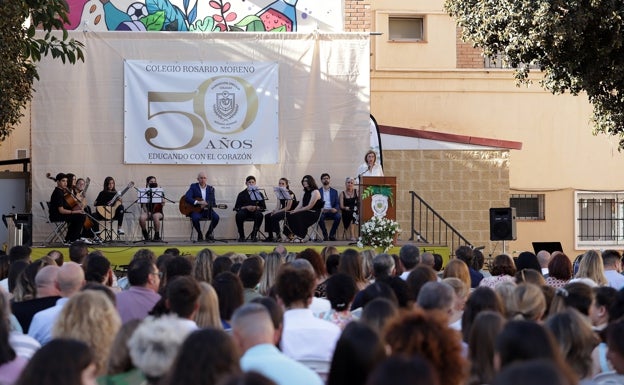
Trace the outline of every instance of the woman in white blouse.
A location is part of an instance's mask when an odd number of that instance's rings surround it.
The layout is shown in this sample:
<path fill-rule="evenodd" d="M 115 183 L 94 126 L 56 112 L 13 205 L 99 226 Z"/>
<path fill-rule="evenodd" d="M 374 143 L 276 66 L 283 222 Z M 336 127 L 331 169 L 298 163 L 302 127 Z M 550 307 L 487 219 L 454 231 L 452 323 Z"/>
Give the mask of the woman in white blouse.
<path fill-rule="evenodd" d="M 375 151 L 369 150 L 366 154 L 364 158 L 365 162 L 359 166 L 358 171 L 357 169 L 358 178 L 362 176 L 384 176 L 383 170 L 381 165 L 377 163 L 377 157 Z"/>

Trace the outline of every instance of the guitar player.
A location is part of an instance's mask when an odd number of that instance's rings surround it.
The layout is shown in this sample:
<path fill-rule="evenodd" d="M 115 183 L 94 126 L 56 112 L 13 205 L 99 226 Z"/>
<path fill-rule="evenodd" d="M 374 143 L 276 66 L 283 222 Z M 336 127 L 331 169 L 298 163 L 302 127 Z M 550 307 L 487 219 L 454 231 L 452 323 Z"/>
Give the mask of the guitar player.
<path fill-rule="evenodd" d="M 116 219 L 118 222 L 118 235 L 124 235 L 125 233 L 122 227 L 124 212 L 124 208 L 121 197 L 118 197 L 117 191 L 115 187 L 115 179 L 109 176 L 105 178 L 103 185 L 103 190 L 98 195 L 93 206 L 96 206 L 96 210 L 94 217 L 99 220 L 106 219 Z M 108 217 L 102 214 L 102 210 L 106 213 L 112 214 L 112 217 Z"/>
<path fill-rule="evenodd" d="M 210 225 L 205 235 L 205 239 L 209 241 L 215 240 L 213 233 L 220 219 L 218 214 L 212 209 L 216 204 L 215 195 L 215 191 L 213 187 L 207 184 L 207 177 L 205 172 L 200 172 L 197 177 L 198 183 L 191 184 L 184 197 L 186 202 L 190 205 L 201 208 L 201 210 L 194 210 L 189 214 L 194 228 L 198 234 L 197 241 L 203 241 L 204 239 L 203 235 L 201 231 L 200 222 L 200 218 L 210 218 Z"/>

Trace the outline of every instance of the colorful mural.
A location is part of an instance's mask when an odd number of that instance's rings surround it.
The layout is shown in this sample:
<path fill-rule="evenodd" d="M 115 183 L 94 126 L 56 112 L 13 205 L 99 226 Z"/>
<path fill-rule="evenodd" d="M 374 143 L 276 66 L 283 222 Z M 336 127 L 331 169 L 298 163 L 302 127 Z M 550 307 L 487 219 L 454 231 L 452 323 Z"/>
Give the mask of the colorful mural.
<path fill-rule="evenodd" d="M 202 32 L 250 31 L 289 32 L 309 32 L 315 30 L 326 32 L 343 30 L 342 12 L 343 7 L 342 0 L 181 0 L 67 0 L 70 8 L 68 29 L 73 30 L 110 31 L 179 31 Z"/>

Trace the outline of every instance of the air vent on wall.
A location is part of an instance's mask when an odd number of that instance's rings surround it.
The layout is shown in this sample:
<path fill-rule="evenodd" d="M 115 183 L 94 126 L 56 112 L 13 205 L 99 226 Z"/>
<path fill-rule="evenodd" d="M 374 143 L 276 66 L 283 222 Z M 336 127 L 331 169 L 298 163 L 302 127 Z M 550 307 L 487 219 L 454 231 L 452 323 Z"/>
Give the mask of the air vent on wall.
<path fill-rule="evenodd" d="M 16 157 L 17 159 L 21 159 L 28 158 L 28 149 L 17 149 L 16 152 Z"/>

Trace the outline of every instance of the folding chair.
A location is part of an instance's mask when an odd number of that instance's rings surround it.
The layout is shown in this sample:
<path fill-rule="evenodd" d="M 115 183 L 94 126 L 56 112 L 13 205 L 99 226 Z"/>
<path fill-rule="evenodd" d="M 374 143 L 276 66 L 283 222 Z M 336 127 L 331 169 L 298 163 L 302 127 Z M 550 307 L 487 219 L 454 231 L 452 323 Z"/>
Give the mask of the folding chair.
<path fill-rule="evenodd" d="M 65 237 L 67 230 L 67 223 L 64 221 L 51 221 L 49 218 L 50 202 L 45 202 L 40 202 L 40 205 L 44 213 L 44 217 L 47 223 L 51 224 L 52 230 L 45 239 L 43 244 L 48 244 L 53 243 L 56 241 L 61 244 L 65 242 Z"/>
<path fill-rule="evenodd" d="M 320 224 L 322 212 L 322 210 L 318 210 L 318 216 L 314 224 L 309 227 L 308 230 L 307 237 L 310 241 L 314 241 L 323 242 L 324 240 L 322 232 L 320 228 Z"/>

